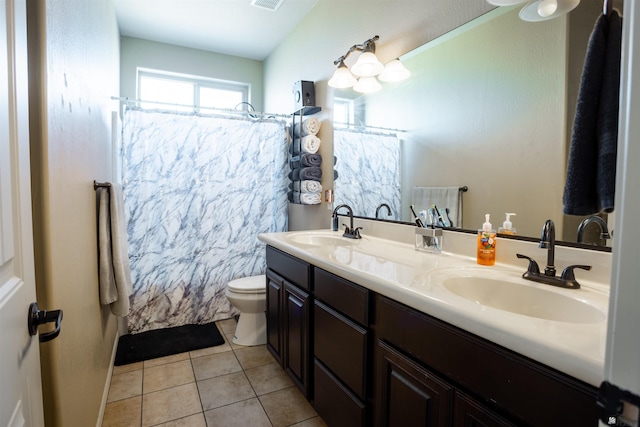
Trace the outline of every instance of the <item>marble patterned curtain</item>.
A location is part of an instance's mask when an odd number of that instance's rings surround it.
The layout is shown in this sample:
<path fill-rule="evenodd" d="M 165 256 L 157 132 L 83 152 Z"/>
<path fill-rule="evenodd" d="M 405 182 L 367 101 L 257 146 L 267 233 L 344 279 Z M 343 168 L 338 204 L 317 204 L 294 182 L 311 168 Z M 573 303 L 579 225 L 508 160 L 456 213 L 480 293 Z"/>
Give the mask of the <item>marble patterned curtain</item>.
<path fill-rule="evenodd" d="M 338 177 L 334 184 L 335 198 L 335 205 L 346 203 L 353 209 L 354 215 L 370 217 L 375 217 L 376 208 L 384 202 L 391 207 L 392 216 L 388 217 L 386 209 L 381 209 L 380 218 L 398 220 L 401 214 L 400 193 L 400 143 L 396 135 L 369 133 L 363 131 L 344 129 L 334 129 L 334 154 L 337 160 L 335 169 L 338 173 Z"/>
<path fill-rule="evenodd" d="M 131 109 L 125 112 L 123 120 L 123 192 L 126 218 L 128 222 L 129 255 L 134 289 L 131 298 L 131 312 L 128 318 L 128 328 L 131 333 L 192 323 L 200 324 L 230 317 L 236 313 L 224 294 L 228 281 L 238 278 L 265 273 L 265 246 L 256 238 L 259 233 L 287 230 L 287 195 L 285 124 L 272 120 L 248 120 Z"/>

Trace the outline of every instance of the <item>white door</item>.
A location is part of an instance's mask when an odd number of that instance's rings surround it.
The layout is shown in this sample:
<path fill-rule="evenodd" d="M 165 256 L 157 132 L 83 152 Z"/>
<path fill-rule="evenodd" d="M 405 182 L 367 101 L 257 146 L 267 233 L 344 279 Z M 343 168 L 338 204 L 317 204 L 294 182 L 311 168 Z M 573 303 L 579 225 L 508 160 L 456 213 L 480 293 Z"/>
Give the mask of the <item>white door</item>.
<path fill-rule="evenodd" d="M 29 158 L 27 42 L 26 25 L 26 0 L 0 0 L 0 343 L 0 427 L 44 426 L 38 335 L 30 336 L 27 321 L 29 304 L 35 300 L 35 286 L 31 213 Z"/>

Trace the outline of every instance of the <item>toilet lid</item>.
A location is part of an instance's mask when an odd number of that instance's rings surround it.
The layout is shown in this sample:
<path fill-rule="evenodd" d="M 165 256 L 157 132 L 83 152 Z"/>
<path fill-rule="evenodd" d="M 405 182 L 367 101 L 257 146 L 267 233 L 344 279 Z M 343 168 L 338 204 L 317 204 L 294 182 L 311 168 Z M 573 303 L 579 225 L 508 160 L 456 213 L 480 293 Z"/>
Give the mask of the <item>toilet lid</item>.
<path fill-rule="evenodd" d="M 266 280 L 265 275 L 261 275 L 257 276 L 252 276 L 233 280 L 228 283 L 228 287 L 230 291 L 240 293 L 266 293 Z"/>

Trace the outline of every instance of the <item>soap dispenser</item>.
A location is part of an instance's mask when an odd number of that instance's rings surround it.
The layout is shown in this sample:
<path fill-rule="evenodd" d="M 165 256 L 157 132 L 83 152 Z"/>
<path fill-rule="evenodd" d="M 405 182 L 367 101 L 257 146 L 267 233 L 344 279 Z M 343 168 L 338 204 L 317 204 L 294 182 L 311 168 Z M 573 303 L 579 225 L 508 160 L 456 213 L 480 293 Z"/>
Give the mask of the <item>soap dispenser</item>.
<path fill-rule="evenodd" d="M 498 229 L 498 233 L 512 235 L 516 235 L 516 228 L 514 228 L 512 222 L 510 221 L 510 217 L 512 216 L 516 216 L 516 213 L 505 213 L 506 217 L 504 223 L 503 221 L 503 226 Z"/>
<path fill-rule="evenodd" d="M 477 245 L 477 263 L 480 265 L 491 266 L 495 264 L 496 236 L 496 231 L 492 229 L 492 225 L 490 222 L 490 214 L 485 214 L 485 221 L 482 226 L 482 228 L 478 230 Z"/>

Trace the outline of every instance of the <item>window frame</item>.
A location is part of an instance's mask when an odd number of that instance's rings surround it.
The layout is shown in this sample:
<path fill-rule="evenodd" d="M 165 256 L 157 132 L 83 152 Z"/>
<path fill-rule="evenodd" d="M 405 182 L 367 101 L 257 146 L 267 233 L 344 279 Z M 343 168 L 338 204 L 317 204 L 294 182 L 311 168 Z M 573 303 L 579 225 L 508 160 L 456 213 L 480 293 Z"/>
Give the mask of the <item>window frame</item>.
<path fill-rule="evenodd" d="M 202 110 L 218 110 L 226 108 L 202 106 L 200 103 L 200 88 L 210 88 L 232 92 L 241 93 L 242 100 L 238 105 L 244 103 L 250 103 L 250 93 L 251 85 L 248 83 L 231 81 L 200 76 L 170 72 L 168 71 L 137 67 L 136 86 L 136 95 L 139 102 L 139 108 L 145 108 L 170 107 L 170 105 L 162 102 L 142 99 L 141 92 L 141 79 L 145 77 L 187 83 L 194 85 L 192 94 L 193 104 L 186 106 L 193 107 L 193 112 L 199 112 Z M 144 104 L 150 105 L 152 107 L 145 107 Z"/>

